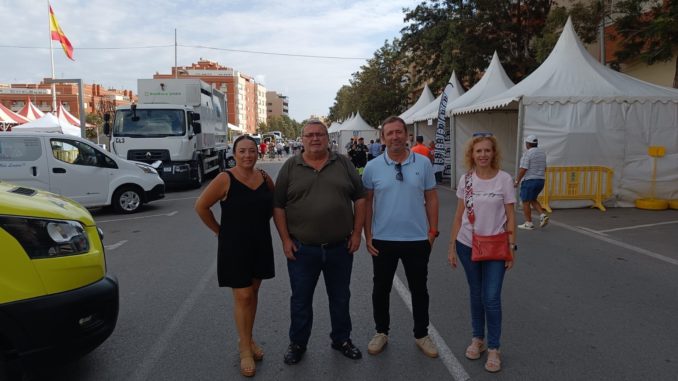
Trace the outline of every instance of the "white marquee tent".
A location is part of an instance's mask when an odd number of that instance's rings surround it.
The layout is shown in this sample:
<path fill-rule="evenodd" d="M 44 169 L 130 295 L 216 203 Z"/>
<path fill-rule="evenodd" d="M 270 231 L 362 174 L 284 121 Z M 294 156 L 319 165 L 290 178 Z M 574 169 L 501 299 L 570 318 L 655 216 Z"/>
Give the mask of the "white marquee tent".
<path fill-rule="evenodd" d="M 652 161 L 647 152 L 649 146 L 665 146 L 666 156 L 658 160 L 656 196 L 669 199 L 678 198 L 678 96 L 678 91 L 644 82 L 612 70 L 598 63 L 584 48 L 573 29 L 572 22 L 568 20 L 555 47 L 543 64 L 521 82 L 510 89 L 481 103 L 451 110 L 456 117 L 458 139 L 465 140 L 475 131 L 490 131 L 505 139 L 512 140 L 514 144 L 503 152 L 503 157 L 514 157 L 514 168 L 503 167 L 511 173 L 515 173 L 517 159 L 524 148 L 523 137 L 532 134 L 538 135 L 540 146 L 546 150 L 549 166 L 602 165 L 614 169 L 613 194 L 619 206 L 630 206 L 636 198 L 646 197 L 650 182 Z M 507 126 L 513 129 L 507 137 Z"/>
<path fill-rule="evenodd" d="M 354 136 L 365 138 L 366 144 L 371 140 L 376 140 L 379 136 L 379 130 L 369 125 L 361 116 L 359 112 L 351 119 L 346 121 L 342 124 L 339 127 L 333 134 L 332 139 L 337 141 L 340 153 L 347 153 L 345 146 L 351 139 Z"/>
<path fill-rule="evenodd" d="M 442 92 L 437 98 L 413 114 L 412 113 L 411 119 L 415 124 L 415 129 L 414 134 L 423 136 L 425 142 L 435 139 L 439 109 L 442 96 Z M 454 71 L 453 71 L 448 83 L 452 86 L 446 86 L 445 89 L 447 93 L 447 111 L 451 102 L 455 100 L 465 93 L 465 91 L 459 82 Z M 429 120 L 431 124 L 427 124 Z"/>
<path fill-rule="evenodd" d="M 18 132 L 51 132 L 67 134 L 77 136 L 81 136 L 81 129 L 66 122 L 59 119 L 51 113 L 45 113 L 42 117 L 31 122 L 13 127 L 11 131 Z"/>
<path fill-rule="evenodd" d="M 452 115 L 452 110 L 456 108 L 460 108 L 479 103 L 485 100 L 493 97 L 511 88 L 514 84 L 510 79 L 503 68 L 496 52 L 495 52 L 483 76 L 471 89 L 461 96 L 447 105 L 447 115 L 452 118 L 450 123 L 452 132 L 451 141 L 452 152 L 454 153 L 451 176 L 454 180 L 452 184 L 455 185 L 461 173 L 464 173 L 463 154 L 464 145 L 469 136 L 476 131 L 464 131 L 463 127 L 457 126 L 457 122 L 458 116 Z M 515 124 L 507 118 L 508 123 L 498 130 L 498 137 L 502 152 L 506 152 L 506 148 L 514 144 L 514 140 L 511 135 L 516 133 Z M 503 159 L 504 165 L 508 164 L 509 168 L 513 168 L 515 158 L 504 155 Z M 483 120 L 479 123 L 484 124 Z M 504 133 L 507 135 L 500 135 Z"/>
<path fill-rule="evenodd" d="M 429 104 L 434 101 L 434 97 L 427 84 L 426 84 L 420 96 L 413 106 L 398 116 L 401 118 L 408 124 L 412 124 L 414 121 L 411 117 L 420 110 L 425 107 Z"/>

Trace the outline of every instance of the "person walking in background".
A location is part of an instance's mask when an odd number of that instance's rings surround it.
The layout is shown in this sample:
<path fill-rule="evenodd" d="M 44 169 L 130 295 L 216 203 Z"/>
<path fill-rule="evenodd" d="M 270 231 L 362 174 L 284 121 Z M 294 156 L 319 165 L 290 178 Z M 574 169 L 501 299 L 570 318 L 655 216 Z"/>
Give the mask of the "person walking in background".
<path fill-rule="evenodd" d="M 424 140 L 423 136 L 417 136 L 416 139 L 416 143 L 411 149 L 412 151 L 425 157 L 430 160 L 430 149 L 426 146 L 423 144 Z"/>
<path fill-rule="evenodd" d="M 364 142 L 364 138 L 360 137 L 355 144 L 352 145 L 348 153 L 351 160 L 354 165 L 358 171 L 361 175 L 367 162 L 368 149 Z"/>
<path fill-rule="evenodd" d="M 387 343 L 390 326 L 390 294 L 398 262 L 402 262 L 412 296 L 412 305 L 415 343 L 426 356 L 438 357 L 438 350 L 428 334 L 429 318 L 429 296 L 427 288 L 428 264 L 433 243 L 438 234 L 438 198 L 435 179 L 429 159 L 407 149 L 407 132 L 405 122 L 399 117 L 391 116 L 382 123 L 381 137 L 387 148 L 379 159 L 368 162 L 363 175 L 363 184 L 367 190 L 365 232 L 367 248 L 372 257 L 374 279 L 372 297 L 373 311 L 376 333 L 368 344 L 368 353 L 375 355 L 381 353 Z"/>
<path fill-rule="evenodd" d="M 304 127 L 302 133 L 304 152 L 284 162 L 277 177 L 274 201 L 274 221 L 280 236 L 287 264 L 292 292 L 290 301 L 291 321 L 289 332 L 290 343 L 283 361 L 289 365 L 298 363 L 306 350 L 313 322 L 313 293 L 322 272 L 329 300 L 331 324 L 331 347 L 351 359 L 360 359 L 363 355 L 350 339 L 352 328 L 349 307 L 353 253 L 359 248 L 365 215 L 365 192 L 356 169 L 346 157 L 329 151 L 327 127 L 319 120 L 310 120 Z"/>
<path fill-rule="evenodd" d="M 254 138 L 244 135 L 237 138 L 234 143 L 234 151 L 236 166 L 217 175 L 204 190 L 196 202 L 195 209 L 202 221 L 218 238 L 217 275 L 219 287 L 231 287 L 234 299 L 234 317 L 239 338 L 240 370 L 242 375 L 250 377 L 256 373 L 255 362 L 263 359 L 264 352 L 253 340 L 253 329 L 258 303 L 258 292 L 263 279 L 269 279 L 275 277 L 275 269 L 270 228 L 270 221 L 273 210 L 273 182 L 265 171 L 255 169 L 258 156 L 258 148 Z M 221 208 L 221 222 L 217 222 L 210 208 L 219 201 Z"/>
<path fill-rule="evenodd" d="M 499 351 L 502 319 L 501 292 L 505 271 L 513 266 L 514 261 L 472 261 L 472 238 L 473 232 L 483 236 L 499 234 L 503 232 L 509 232 L 509 248 L 515 258 L 516 243 L 514 205 L 516 201 L 515 192 L 510 174 L 500 170 L 500 162 L 501 158 L 496 138 L 488 134 L 474 134 L 466 145 L 464 161 L 469 172 L 461 177 L 457 189 L 458 201 L 450 236 L 451 238 L 448 250 L 448 260 L 452 269 L 456 269 L 459 260 L 464 269 L 469 287 L 471 314 L 472 340 L 465 353 L 466 358 L 473 360 L 479 359 L 484 351 L 488 351 L 485 369 L 490 372 L 497 372 L 502 369 Z M 474 222 L 469 221 L 469 208 L 473 210 Z M 487 325 L 487 340 L 484 338 Z"/>
<path fill-rule="evenodd" d="M 540 216 L 540 227 L 546 226 L 549 221 L 549 217 L 545 212 L 538 201 L 538 197 L 544 187 L 546 166 L 546 155 L 544 151 L 538 147 L 538 138 L 534 135 L 529 135 L 525 140 L 526 150 L 523 154 L 520 160 L 520 167 L 519 172 L 514 182 L 516 188 L 520 183 L 520 196 L 523 206 L 523 211 L 525 222 L 517 227 L 527 230 L 534 230 L 534 225 L 532 222 L 531 209 L 533 206 Z"/>
<path fill-rule="evenodd" d="M 370 140 L 370 143 L 368 147 L 368 161 L 370 161 L 378 156 L 382 153 L 382 149 L 381 144 L 379 139 L 377 139 L 376 142 L 374 140 Z"/>

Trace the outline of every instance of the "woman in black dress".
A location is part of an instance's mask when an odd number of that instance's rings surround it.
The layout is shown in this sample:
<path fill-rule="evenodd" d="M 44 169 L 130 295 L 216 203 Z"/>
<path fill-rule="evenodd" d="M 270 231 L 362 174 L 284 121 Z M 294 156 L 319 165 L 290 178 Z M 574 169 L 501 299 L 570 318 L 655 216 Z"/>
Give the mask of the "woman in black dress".
<path fill-rule="evenodd" d="M 249 136 L 243 135 L 235 140 L 233 149 L 237 166 L 220 174 L 205 188 L 195 205 L 195 210 L 201 219 L 218 237 L 218 265 L 217 271 L 219 287 L 232 287 L 234 299 L 234 317 L 239 336 L 240 366 L 241 374 L 249 377 L 255 374 L 255 361 L 263 359 L 263 350 L 257 346 L 252 337 L 253 327 L 256 313 L 259 288 L 263 279 L 274 278 L 275 271 L 270 228 L 270 220 L 272 216 L 273 182 L 264 171 L 255 168 L 258 155 L 256 141 Z M 210 208 L 219 201 L 221 207 L 221 222 L 217 222 Z"/>

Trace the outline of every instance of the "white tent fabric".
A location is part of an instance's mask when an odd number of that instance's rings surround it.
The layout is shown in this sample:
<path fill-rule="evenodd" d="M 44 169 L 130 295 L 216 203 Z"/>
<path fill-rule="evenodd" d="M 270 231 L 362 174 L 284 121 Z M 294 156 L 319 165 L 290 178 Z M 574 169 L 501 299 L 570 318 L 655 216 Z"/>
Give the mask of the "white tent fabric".
<path fill-rule="evenodd" d="M 46 113 L 40 118 L 31 122 L 13 127 L 12 131 L 21 132 L 51 132 L 67 134 L 77 136 L 81 136 L 81 129 L 66 122 L 60 121 L 57 117 L 50 113 Z"/>
<path fill-rule="evenodd" d="M 524 148 L 523 137 L 530 134 L 536 134 L 542 148 L 546 149 L 549 166 L 600 165 L 611 167 L 614 171 L 613 186 L 614 199 L 619 206 L 631 206 L 635 199 L 649 196 L 652 161 L 647 152 L 649 146 L 665 146 L 666 156 L 658 159 L 657 172 L 656 196 L 668 199 L 678 198 L 678 95 L 678 91 L 644 82 L 612 70 L 598 63 L 584 48 L 573 29 L 572 22 L 569 18 L 554 49 L 541 66 L 520 83 L 506 91 L 481 103 L 453 109 L 455 115 L 469 114 L 457 120 L 458 135 L 480 130 L 492 132 L 512 143 L 503 153 L 504 158 L 514 157 L 514 162 Z M 557 206 L 582 206 L 561 201 Z M 517 170 L 515 164 L 513 168 L 503 167 L 513 173 Z"/>
<path fill-rule="evenodd" d="M 353 136 L 361 137 L 365 138 L 366 144 L 371 140 L 376 140 L 379 136 L 379 131 L 364 121 L 359 112 L 351 119 L 343 123 L 335 133 L 332 140 L 336 140 L 339 147 L 339 152 L 346 154 L 347 152 L 345 145 L 350 141 Z"/>
<path fill-rule="evenodd" d="M 447 115 L 451 117 L 452 134 L 451 139 L 452 152 L 454 153 L 454 158 L 451 164 L 451 176 L 456 183 L 461 173 L 465 172 L 463 161 L 463 154 L 464 145 L 473 132 L 478 131 L 477 124 L 467 129 L 464 116 L 452 115 L 452 110 L 463 107 L 482 102 L 487 99 L 491 98 L 511 88 L 515 85 L 510 79 L 503 68 L 497 53 L 495 52 L 482 78 L 467 92 L 447 105 Z M 503 137 L 499 136 L 500 149 L 505 153 L 507 148 L 515 144 L 513 139 L 508 135 Z M 504 123 L 499 131 L 516 134 L 516 126 Z M 516 158 L 503 156 L 503 164 L 510 169 L 514 167 Z M 476 123 L 482 126 L 487 125 L 489 121 L 483 120 Z"/>
<path fill-rule="evenodd" d="M 11 126 L 28 122 L 28 120 L 22 116 L 12 111 L 4 105 L 0 103 L 0 131 L 4 131 L 10 128 Z"/>
<path fill-rule="evenodd" d="M 413 122 L 417 122 L 431 120 L 437 120 L 442 94 L 434 100 L 413 114 L 412 114 L 411 118 Z M 459 82 L 454 71 L 453 71 L 448 83 L 453 86 L 446 86 L 447 94 L 448 110 L 451 103 L 465 93 L 465 91 Z"/>
<path fill-rule="evenodd" d="M 245 129 L 240 127 L 236 125 L 234 125 L 230 123 L 228 123 L 228 129 L 241 133 L 245 132 Z"/>
<path fill-rule="evenodd" d="M 433 101 L 434 101 L 434 97 L 427 84 L 426 84 L 420 96 L 414 105 L 407 110 L 398 116 L 401 118 L 408 124 L 412 124 L 414 121 L 412 118 L 413 115 L 420 110 Z"/>
<path fill-rule="evenodd" d="M 38 107 L 33 104 L 29 97 L 26 103 L 17 113 L 30 121 L 33 121 L 38 119 L 45 115 L 45 113 L 41 111 Z"/>

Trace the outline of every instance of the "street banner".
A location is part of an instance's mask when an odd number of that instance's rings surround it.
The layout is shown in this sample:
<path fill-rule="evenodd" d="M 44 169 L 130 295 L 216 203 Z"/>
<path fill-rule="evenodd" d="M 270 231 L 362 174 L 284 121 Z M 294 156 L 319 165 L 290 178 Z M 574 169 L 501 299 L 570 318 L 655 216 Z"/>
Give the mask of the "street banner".
<path fill-rule="evenodd" d="M 450 177 L 451 173 L 451 158 L 449 129 L 446 128 L 446 119 L 445 115 L 446 111 L 448 96 L 448 89 L 451 89 L 455 86 L 451 83 L 448 83 L 445 88 L 441 96 L 438 114 L 438 119 L 435 140 L 434 167 L 434 172 L 443 172 L 443 178 L 445 179 Z"/>

